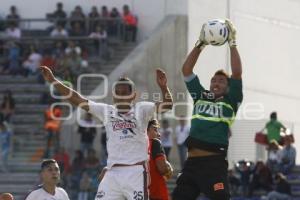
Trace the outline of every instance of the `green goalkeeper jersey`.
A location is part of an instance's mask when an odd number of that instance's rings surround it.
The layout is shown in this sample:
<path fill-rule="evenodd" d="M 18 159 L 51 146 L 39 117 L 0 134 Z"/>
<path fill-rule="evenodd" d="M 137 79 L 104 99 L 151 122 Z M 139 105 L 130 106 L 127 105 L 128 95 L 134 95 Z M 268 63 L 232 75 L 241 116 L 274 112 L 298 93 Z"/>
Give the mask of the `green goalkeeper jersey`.
<path fill-rule="evenodd" d="M 188 90 L 192 97 L 194 101 L 194 106 L 189 137 L 186 142 L 187 142 L 188 147 L 194 147 L 202 149 L 215 151 L 219 152 L 220 150 L 227 152 L 229 127 L 231 126 L 234 120 L 239 106 L 242 101 L 243 97 L 242 88 L 242 81 L 240 80 L 229 78 L 229 89 L 226 95 L 220 98 L 216 99 L 213 98 L 213 94 L 206 91 L 200 83 L 198 76 L 194 75 L 194 74 L 187 78 L 185 82 Z"/>

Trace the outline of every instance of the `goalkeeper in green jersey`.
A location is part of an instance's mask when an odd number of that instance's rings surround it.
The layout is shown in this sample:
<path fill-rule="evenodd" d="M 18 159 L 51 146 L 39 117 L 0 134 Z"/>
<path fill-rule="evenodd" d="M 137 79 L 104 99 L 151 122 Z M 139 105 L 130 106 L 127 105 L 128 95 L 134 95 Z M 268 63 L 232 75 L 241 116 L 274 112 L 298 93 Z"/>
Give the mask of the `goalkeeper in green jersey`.
<path fill-rule="evenodd" d="M 195 48 L 191 51 L 182 67 L 182 72 L 185 78 L 186 86 L 194 101 L 194 107 L 191 122 L 191 127 L 189 136 L 185 142 L 188 148 L 188 158 L 183 167 L 182 173 L 178 178 L 176 183 L 177 185 L 172 195 L 174 200 L 195 200 L 200 193 L 203 193 L 212 200 L 229 200 L 230 198 L 227 177 L 228 164 L 227 161 L 228 138 L 229 129 L 235 118 L 239 106 L 243 99 L 242 86 L 242 69 L 241 60 L 237 49 L 236 40 L 236 33 L 235 29 L 230 21 L 226 19 L 226 24 L 229 30 L 229 36 L 228 41 L 230 49 L 231 66 L 232 74 L 230 77 L 222 70 L 217 71 L 211 79 L 209 91 L 205 90 L 201 84 L 197 75 L 193 73 L 193 69 L 200 54 L 208 43 L 205 40 L 204 32 L 202 27 L 200 37 Z"/>

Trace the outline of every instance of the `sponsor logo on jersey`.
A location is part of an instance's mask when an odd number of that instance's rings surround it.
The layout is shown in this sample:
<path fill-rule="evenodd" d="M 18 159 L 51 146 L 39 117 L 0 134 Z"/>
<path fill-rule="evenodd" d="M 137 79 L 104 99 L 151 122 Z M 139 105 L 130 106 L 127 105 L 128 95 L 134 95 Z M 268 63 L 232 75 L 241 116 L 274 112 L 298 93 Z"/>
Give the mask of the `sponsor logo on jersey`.
<path fill-rule="evenodd" d="M 136 124 L 134 122 L 124 121 L 116 121 L 112 123 L 113 131 L 123 130 L 124 129 L 129 129 L 136 128 Z"/>
<path fill-rule="evenodd" d="M 223 190 L 224 190 L 224 185 L 221 181 L 220 183 L 219 183 L 214 184 L 213 188 L 214 186 L 214 191 Z"/>
<path fill-rule="evenodd" d="M 103 191 L 99 191 L 96 196 L 96 199 L 99 199 L 105 196 L 105 192 Z"/>

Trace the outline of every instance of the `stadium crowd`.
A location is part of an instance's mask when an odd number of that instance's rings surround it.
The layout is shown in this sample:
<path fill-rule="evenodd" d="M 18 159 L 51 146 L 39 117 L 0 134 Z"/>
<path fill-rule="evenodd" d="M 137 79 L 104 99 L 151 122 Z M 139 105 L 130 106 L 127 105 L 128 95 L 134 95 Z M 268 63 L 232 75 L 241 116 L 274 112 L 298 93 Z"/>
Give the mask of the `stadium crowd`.
<path fill-rule="evenodd" d="M 96 6 L 92 7 L 90 13 L 85 14 L 79 5 L 75 6 L 74 10 L 69 14 L 63 9 L 63 3 L 59 2 L 56 6 L 56 10 L 51 13 L 46 14 L 45 23 L 50 22 L 53 24 L 44 30 L 39 30 L 38 35 L 32 35 L 34 31 L 27 30 L 23 30 L 22 23 L 31 19 L 23 19 L 18 12 L 16 6 L 11 6 L 10 12 L 5 19 L 0 20 L 0 30 L 1 34 L 0 41 L 0 51 L 2 55 L 0 62 L 0 74 L 12 74 L 14 75 L 21 74 L 25 76 L 37 75 L 37 68 L 41 65 L 51 66 L 54 73 L 63 79 L 74 80 L 81 73 L 88 71 L 88 58 L 94 56 L 99 56 L 104 60 L 110 59 L 110 53 L 108 43 L 108 38 L 118 37 L 126 41 L 136 42 L 137 24 L 137 17 L 132 14 L 128 5 L 123 5 L 123 11 L 121 14 L 115 6 L 109 11 L 106 6 L 101 6 L 101 13 Z M 32 40 L 41 37 L 37 42 Z"/>

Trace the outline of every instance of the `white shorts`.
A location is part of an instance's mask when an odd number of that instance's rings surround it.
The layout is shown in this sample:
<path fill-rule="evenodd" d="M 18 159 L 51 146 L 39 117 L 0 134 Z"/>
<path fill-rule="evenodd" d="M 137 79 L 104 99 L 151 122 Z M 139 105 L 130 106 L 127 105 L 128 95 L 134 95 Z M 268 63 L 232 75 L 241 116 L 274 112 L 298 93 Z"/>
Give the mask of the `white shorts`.
<path fill-rule="evenodd" d="M 136 165 L 132 166 L 127 166 L 113 167 L 106 172 L 104 177 L 99 185 L 95 200 L 148 200 L 148 182 L 149 184 L 148 167 L 145 165 Z"/>

